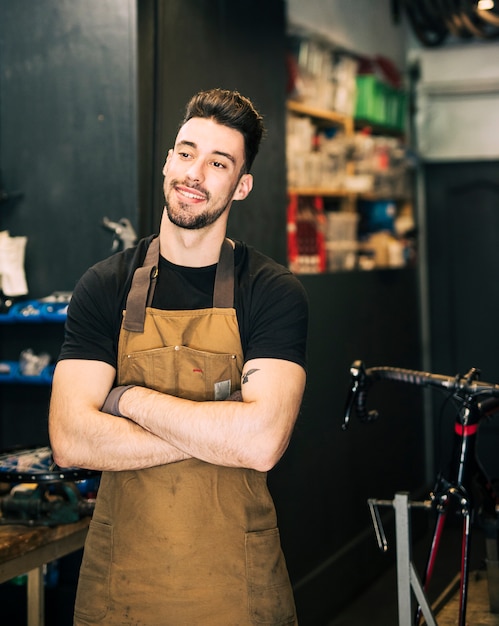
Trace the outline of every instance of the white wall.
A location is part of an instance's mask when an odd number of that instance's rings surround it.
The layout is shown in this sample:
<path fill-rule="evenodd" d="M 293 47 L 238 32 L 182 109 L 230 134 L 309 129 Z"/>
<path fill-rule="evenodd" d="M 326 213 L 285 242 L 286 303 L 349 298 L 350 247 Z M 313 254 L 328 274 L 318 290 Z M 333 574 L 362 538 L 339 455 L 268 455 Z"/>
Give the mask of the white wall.
<path fill-rule="evenodd" d="M 367 56 L 380 55 L 387 57 L 395 63 L 399 69 L 403 69 L 405 65 L 407 37 L 405 18 L 401 24 L 394 24 L 391 13 L 391 0 L 287 0 L 288 20 L 291 25 L 297 25 L 310 31 L 318 33 L 337 45 Z"/>

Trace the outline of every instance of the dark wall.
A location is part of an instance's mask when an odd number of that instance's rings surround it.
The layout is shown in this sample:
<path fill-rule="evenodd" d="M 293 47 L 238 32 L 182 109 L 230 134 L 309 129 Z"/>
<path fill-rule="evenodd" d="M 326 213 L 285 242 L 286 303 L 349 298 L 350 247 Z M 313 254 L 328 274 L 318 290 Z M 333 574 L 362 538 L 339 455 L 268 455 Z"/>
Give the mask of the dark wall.
<path fill-rule="evenodd" d="M 0 4 L 0 164 L 6 191 L 21 191 L 22 199 L 2 204 L 0 211 L 0 229 L 28 237 L 25 265 L 30 297 L 44 297 L 56 290 L 72 290 L 75 282 L 87 267 L 109 254 L 113 235 L 100 225 L 104 215 L 113 220 L 126 217 L 137 223 L 136 88 L 135 69 L 136 65 L 135 4 L 132 0 L 86 0 L 80 3 L 69 0 L 40 0 L 36 2 L 10 2 L 3 0 Z"/>
<path fill-rule="evenodd" d="M 67 0 L 42 0 L 33 3 L 0 2 L 0 167 L 6 192 L 21 192 L 22 196 L 0 203 L 0 230 L 8 230 L 12 236 L 27 236 L 25 270 L 30 298 L 42 298 L 56 291 L 71 291 L 76 281 L 87 267 L 110 254 L 113 234 L 101 226 L 104 215 L 115 221 L 125 216 L 137 223 L 136 65 L 135 5 L 131 0 L 89 0 L 82 2 Z M 49 388 L 5 385 L 0 388 L 0 446 L 46 442 Z M 1 326 L 0 331 L 0 359 L 17 360 L 21 351 L 30 347 L 37 354 L 47 352 L 56 359 L 63 336 L 61 324 L 27 326 Z"/>
<path fill-rule="evenodd" d="M 217 87 L 236 89 L 251 99 L 264 117 L 268 133 L 254 165 L 255 186 L 247 200 L 233 204 L 229 221 L 229 235 L 243 239 L 281 262 L 286 262 L 285 100 L 286 96 L 285 37 L 286 20 L 284 0 L 240 0 L 236 1 L 188 0 L 181 2 L 169 2 L 162 0 L 149 0 L 139 3 L 139 54 L 142 84 L 146 91 L 141 100 L 141 145 L 152 147 L 153 160 L 149 163 L 150 171 L 144 172 L 145 188 L 141 190 L 141 205 L 146 213 L 149 230 L 157 230 L 163 205 L 161 172 L 168 149 L 173 146 L 175 136 L 187 102 L 193 94 L 202 89 Z"/>
<path fill-rule="evenodd" d="M 499 344 L 498 321 L 499 309 L 499 257 L 497 253 L 499 242 L 499 163 L 487 161 L 428 164 L 425 169 L 428 241 L 428 254 L 432 368 L 439 373 L 450 375 L 464 374 L 472 367 L 480 368 L 482 380 L 499 384 Z M 478 451 L 482 462 L 493 479 L 499 477 L 499 462 L 497 452 L 499 445 L 499 419 L 495 417 L 480 426 Z M 441 414 L 442 402 L 436 403 L 434 409 L 437 446 L 435 452 L 437 466 L 446 466 L 450 454 L 453 414 L 449 409 Z"/>
<path fill-rule="evenodd" d="M 472 366 L 481 368 L 484 380 L 499 381 L 499 334 L 496 329 L 499 308 L 499 257 L 497 253 L 499 228 L 499 162 L 476 162 L 466 163 L 432 164 L 426 166 L 428 243 L 432 334 L 432 365 L 445 373 L 464 373 Z"/>

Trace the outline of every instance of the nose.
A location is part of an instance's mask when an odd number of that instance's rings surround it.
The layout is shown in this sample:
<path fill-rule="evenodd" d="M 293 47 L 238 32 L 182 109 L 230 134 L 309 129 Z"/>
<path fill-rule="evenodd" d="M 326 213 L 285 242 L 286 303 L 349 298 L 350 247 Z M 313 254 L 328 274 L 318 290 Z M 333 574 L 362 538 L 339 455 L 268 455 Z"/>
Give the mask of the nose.
<path fill-rule="evenodd" d="M 186 178 L 190 181 L 197 183 L 204 181 L 204 167 L 202 162 L 198 159 L 194 159 L 189 165 L 186 172 Z"/>

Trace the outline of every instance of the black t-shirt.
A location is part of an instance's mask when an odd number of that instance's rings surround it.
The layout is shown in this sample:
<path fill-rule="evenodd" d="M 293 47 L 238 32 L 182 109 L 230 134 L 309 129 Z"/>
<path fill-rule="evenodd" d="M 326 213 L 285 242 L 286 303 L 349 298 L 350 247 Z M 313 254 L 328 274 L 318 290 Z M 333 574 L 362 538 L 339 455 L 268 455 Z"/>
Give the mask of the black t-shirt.
<path fill-rule="evenodd" d="M 291 361 L 306 367 L 306 343 L 308 319 L 308 303 L 304 287 L 289 270 L 242 242 L 236 240 L 235 255 L 235 306 L 245 361 L 257 358 L 273 358 Z M 142 265 L 151 236 L 140 241 L 137 246 L 115 254 L 91 267 L 76 284 L 68 309 L 64 341 L 59 359 L 85 359 L 103 361 L 115 367 L 117 363 L 117 347 L 123 312 L 135 269 Z M 166 310 L 192 310 L 212 307 L 216 265 L 199 268 L 177 266 L 160 257 L 158 277 L 152 307 Z"/>

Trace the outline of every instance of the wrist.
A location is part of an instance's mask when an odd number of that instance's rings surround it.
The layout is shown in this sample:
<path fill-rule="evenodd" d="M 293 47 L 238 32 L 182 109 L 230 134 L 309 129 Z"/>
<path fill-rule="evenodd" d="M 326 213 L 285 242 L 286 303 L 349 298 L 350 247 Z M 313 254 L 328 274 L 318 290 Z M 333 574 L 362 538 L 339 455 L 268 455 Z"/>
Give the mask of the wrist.
<path fill-rule="evenodd" d="M 123 413 L 120 406 L 120 402 L 125 392 L 135 386 L 133 385 L 124 385 L 113 388 L 108 395 L 100 411 L 120 417 L 127 417 L 125 413 Z"/>

